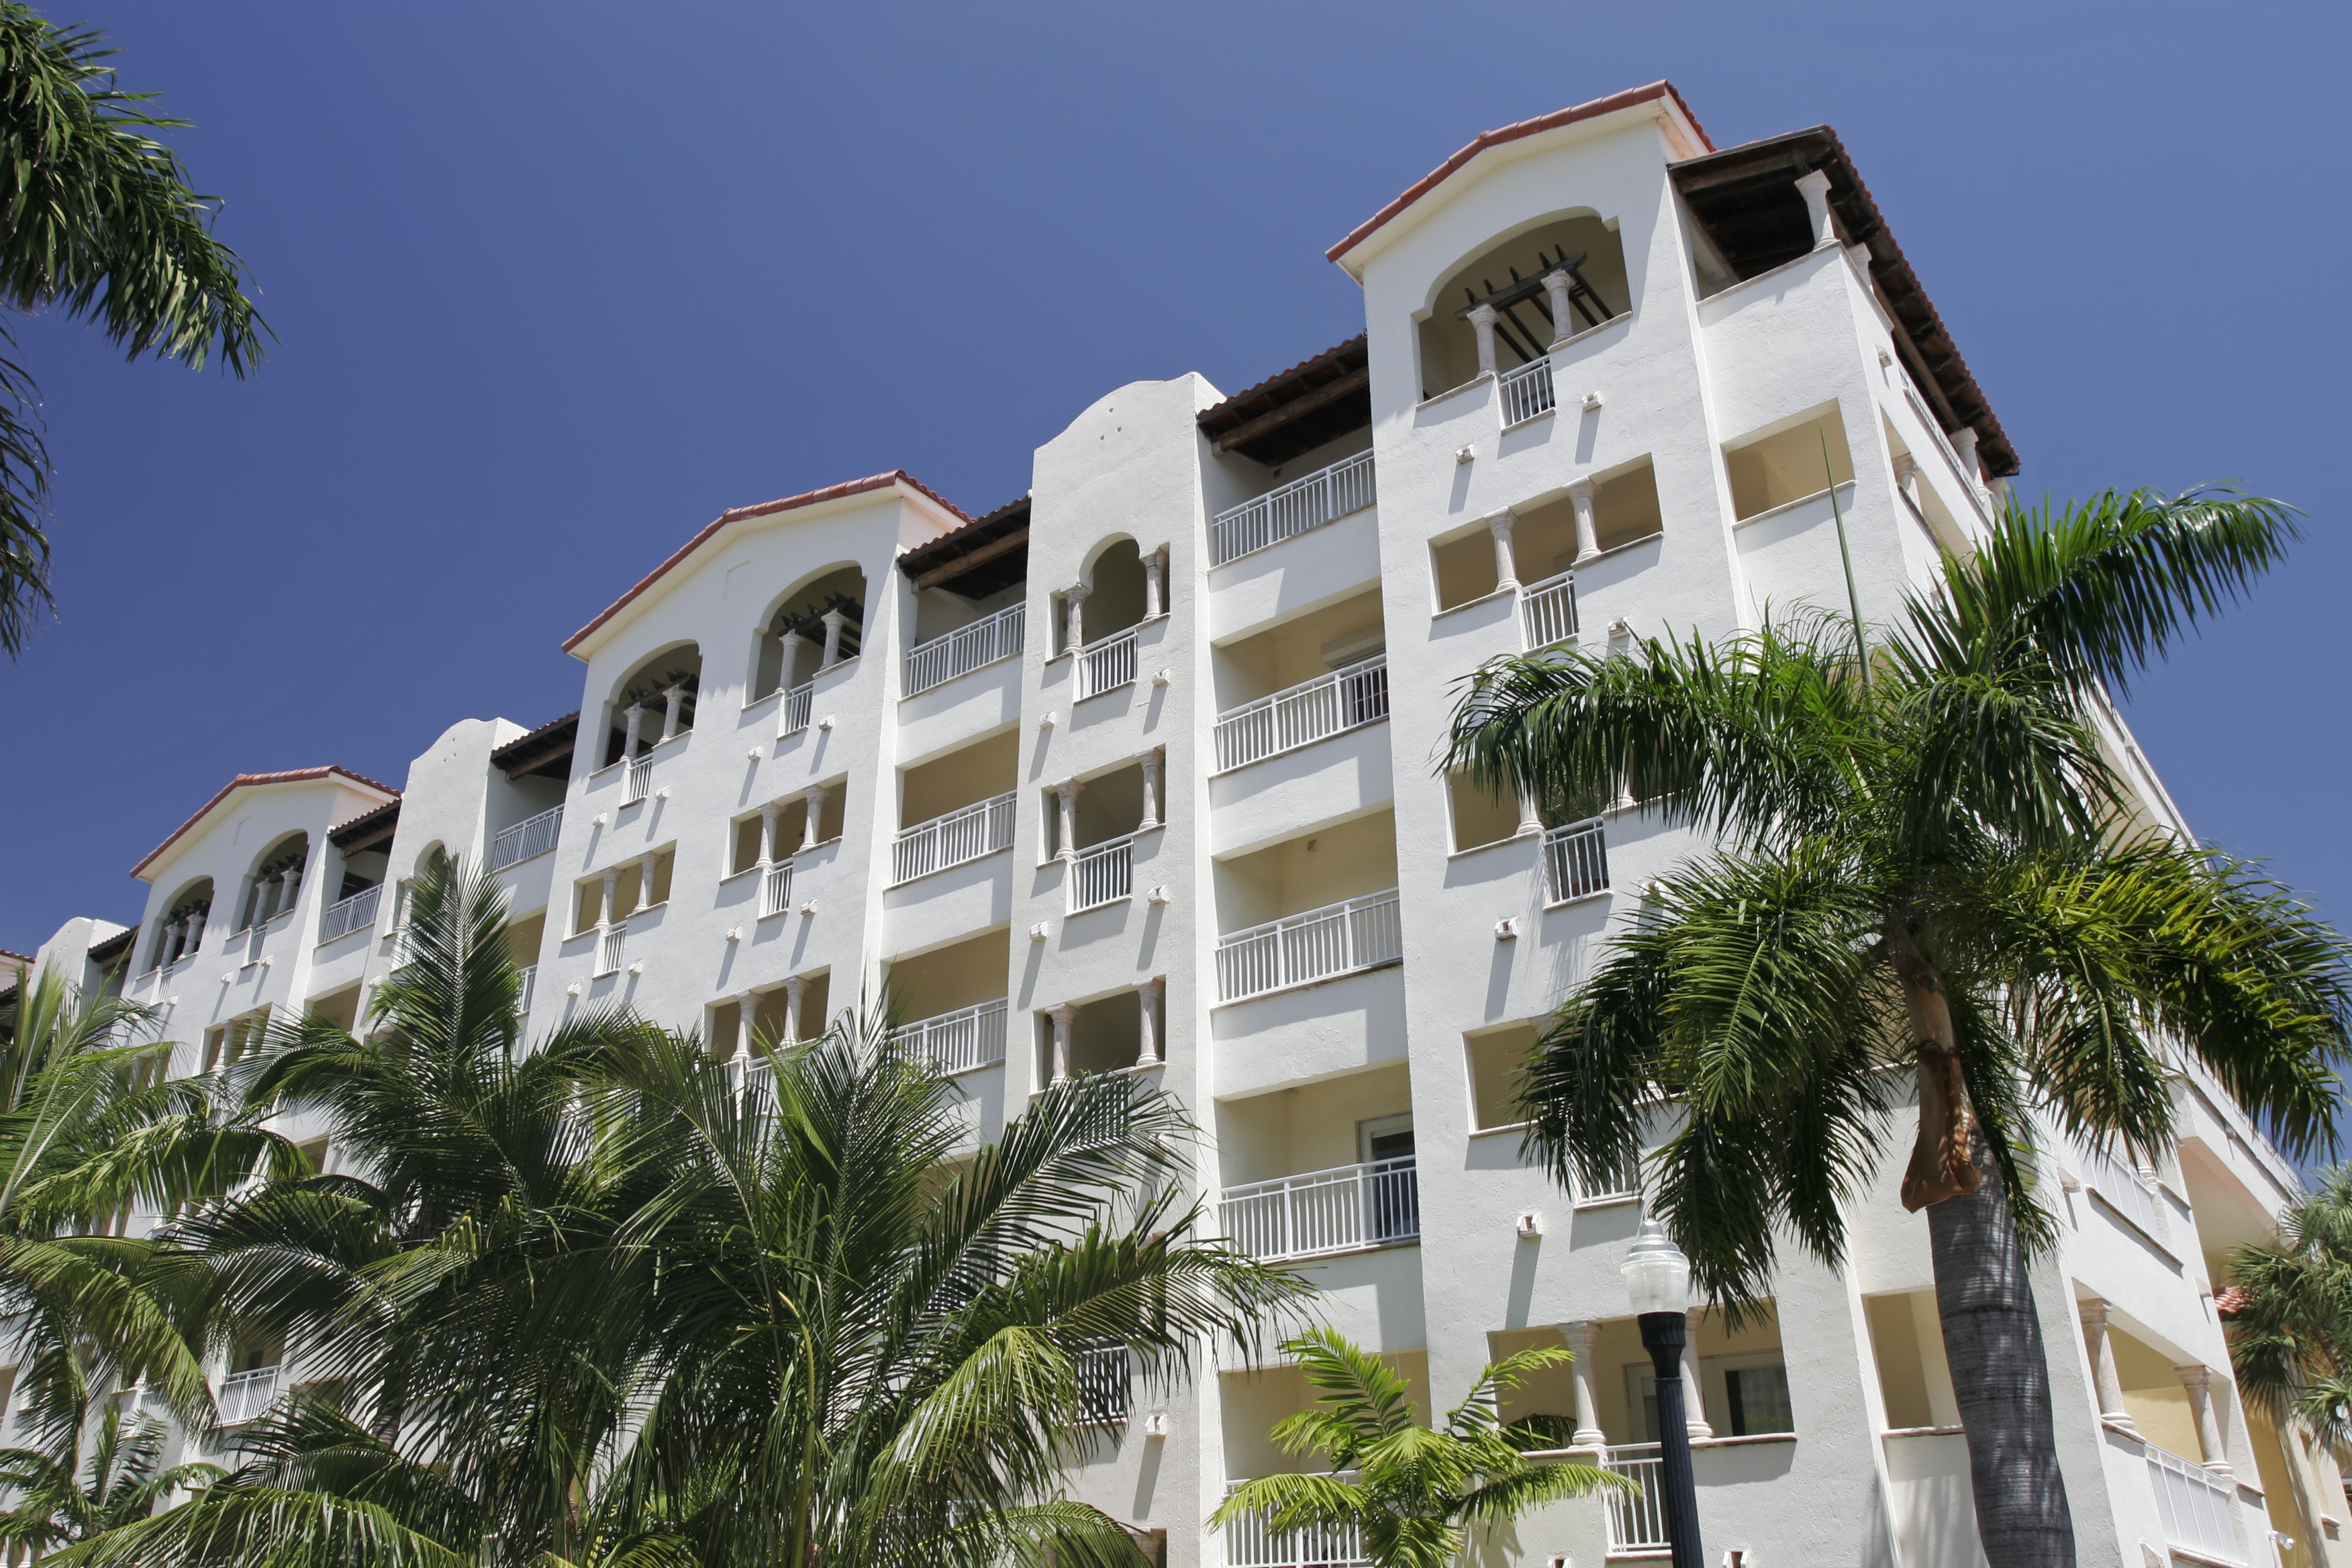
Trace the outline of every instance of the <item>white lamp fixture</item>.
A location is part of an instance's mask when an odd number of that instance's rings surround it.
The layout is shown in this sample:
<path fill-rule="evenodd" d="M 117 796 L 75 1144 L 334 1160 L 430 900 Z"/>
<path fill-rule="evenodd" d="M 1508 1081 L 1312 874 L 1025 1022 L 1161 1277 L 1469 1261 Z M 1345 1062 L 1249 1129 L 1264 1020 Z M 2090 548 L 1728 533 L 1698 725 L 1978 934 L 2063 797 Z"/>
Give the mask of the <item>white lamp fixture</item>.
<path fill-rule="evenodd" d="M 1633 1314 L 1685 1312 L 1689 1305 L 1689 1262 L 1654 1218 L 1646 1218 L 1621 1268 Z"/>

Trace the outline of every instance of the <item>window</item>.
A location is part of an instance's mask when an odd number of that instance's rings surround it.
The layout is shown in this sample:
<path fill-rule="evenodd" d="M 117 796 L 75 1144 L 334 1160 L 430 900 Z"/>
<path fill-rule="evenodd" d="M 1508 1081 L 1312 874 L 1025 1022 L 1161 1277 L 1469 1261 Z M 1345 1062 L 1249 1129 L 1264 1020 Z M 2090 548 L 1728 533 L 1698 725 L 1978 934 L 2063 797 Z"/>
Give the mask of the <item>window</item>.
<path fill-rule="evenodd" d="M 1707 1390 L 1707 1415 L 1718 1436 L 1744 1436 L 1793 1432 L 1793 1422 L 1790 1389 L 1781 1352 L 1774 1350 L 1703 1358 L 1700 1372 Z"/>

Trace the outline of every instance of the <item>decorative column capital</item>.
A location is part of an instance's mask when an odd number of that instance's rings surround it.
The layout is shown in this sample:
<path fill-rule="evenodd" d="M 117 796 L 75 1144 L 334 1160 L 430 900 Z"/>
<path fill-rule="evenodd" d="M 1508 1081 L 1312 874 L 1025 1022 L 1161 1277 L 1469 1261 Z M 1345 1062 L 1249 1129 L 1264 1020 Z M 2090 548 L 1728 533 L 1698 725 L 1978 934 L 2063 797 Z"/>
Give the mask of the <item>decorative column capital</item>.
<path fill-rule="evenodd" d="M 1498 319 L 1498 313 L 1491 304 L 1479 303 L 1467 312 L 1466 318 L 1474 326 L 1492 328 Z"/>
<path fill-rule="evenodd" d="M 798 974 L 787 978 L 782 984 L 790 1000 L 796 1005 L 804 995 L 809 984 L 808 979 Z"/>
<path fill-rule="evenodd" d="M 2173 1369 L 2185 1389 L 2194 1395 L 2203 1395 L 2210 1391 L 2211 1376 L 2210 1369 L 2201 1364 L 2176 1365 Z"/>
<path fill-rule="evenodd" d="M 847 617 L 844 612 L 837 607 L 826 609 L 820 616 L 820 621 L 830 628 L 845 625 Z"/>
<path fill-rule="evenodd" d="M 1065 590 L 1065 597 L 1069 602 L 1082 604 L 1089 595 L 1090 590 L 1083 580 L 1074 584 Z"/>
<path fill-rule="evenodd" d="M 1068 803 L 1073 802 L 1085 787 L 1084 782 L 1072 777 L 1058 783 L 1053 786 L 1063 802 Z"/>
<path fill-rule="evenodd" d="M 1591 478 L 1578 478 L 1568 488 L 1568 492 L 1573 503 L 1588 506 L 1591 504 L 1597 492 L 1597 485 Z"/>
<path fill-rule="evenodd" d="M 1824 172 L 1815 169 L 1793 183 L 1806 203 L 1810 226 L 1813 234 L 1815 247 L 1836 243 L 1829 203 L 1830 179 Z"/>
<path fill-rule="evenodd" d="M 826 791 L 823 784 L 805 786 L 802 793 L 803 802 L 813 807 L 820 807 L 824 801 Z"/>
<path fill-rule="evenodd" d="M 1073 1024 L 1077 1008 L 1074 1004 L 1065 1003 L 1047 1009 L 1047 1016 L 1058 1028 L 1067 1028 Z"/>
<path fill-rule="evenodd" d="M 1580 1362 L 1586 1358 L 1596 1342 L 1599 1325 L 1591 1320 L 1573 1320 L 1554 1324 L 1555 1330 Z"/>
<path fill-rule="evenodd" d="M 2108 1304 L 2103 1298 L 2093 1296 L 2080 1297 L 2077 1302 L 2083 1324 L 2087 1331 L 2103 1332 L 2106 1330 L 2109 1309 Z"/>

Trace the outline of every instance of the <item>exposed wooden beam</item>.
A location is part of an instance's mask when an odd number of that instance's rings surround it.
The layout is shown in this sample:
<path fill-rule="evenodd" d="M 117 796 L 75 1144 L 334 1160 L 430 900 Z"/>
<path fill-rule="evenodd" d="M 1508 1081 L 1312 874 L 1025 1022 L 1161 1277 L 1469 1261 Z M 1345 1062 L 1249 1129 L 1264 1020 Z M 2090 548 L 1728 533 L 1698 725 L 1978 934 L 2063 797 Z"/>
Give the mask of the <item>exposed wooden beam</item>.
<path fill-rule="evenodd" d="M 934 585 L 950 580 L 971 567 L 1008 552 L 1025 544 L 1029 537 L 1029 528 L 1024 525 L 942 565 L 930 569 L 913 578 L 913 586 L 919 589 Z"/>
<path fill-rule="evenodd" d="M 1222 456 L 1369 385 L 1369 367 L 1368 363 L 1327 384 L 1247 422 L 1213 441 L 1212 451 Z"/>

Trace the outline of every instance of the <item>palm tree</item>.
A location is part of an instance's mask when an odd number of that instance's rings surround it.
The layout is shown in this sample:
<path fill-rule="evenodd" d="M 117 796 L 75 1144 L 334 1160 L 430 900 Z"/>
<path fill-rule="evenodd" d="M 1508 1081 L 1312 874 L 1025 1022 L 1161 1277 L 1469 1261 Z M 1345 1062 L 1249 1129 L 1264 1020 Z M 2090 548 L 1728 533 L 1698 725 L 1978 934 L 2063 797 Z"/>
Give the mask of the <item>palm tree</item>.
<path fill-rule="evenodd" d="M 54 308 L 75 319 L 100 321 L 108 338 L 134 360 L 149 354 L 201 367 L 213 353 L 240 377 L 261 357 L 267 329 L 247 297 L 243 262 L 213 236 L 214 199 L 192 193 L 176 153 L 144 132 L 184 125 L 142 109 L 152 95 L 119 90 L 98 30 L 58 28 L 19 0 L 0 0 L 0 301 L 26 314 Z M 48 495 L 48 464 L 34 411 L 38 395 L 30 376 L 10 357 L 0 357 L 0 654 L 18 658 L 38 615 L 54 604 L 48 582 L 49 544 L 38 522 Z M 0 340 L 13 354 L 15 335 L 0 325 Z"/>
<path fill-rule="evenodd" d="M 0 1510 L 0 1542 L 25 1549 L 34 1557 L 149 1517 L 158 1504 L 175 1490 L 221 1476 L 218 1467 L 198 1461 L 165 1468 L 160 1461 L 169 1430 L 163 1422 L 110 1399 L 102 1405 L 88 1464 L 77 1479 L 72 1448 L 58 1454 L 33 1448 L 0 1449 L 0 1485 L 14 1494 L 14 1505 Z"/>
<path fill-rule="evenodd" d="M 992 1144 L 973 1146 L 956 1089 L 875 1022 L 846 1015 L 814 1044 L 761 1047 L 757 1073 L 733 1072 L 699 1040 L 614 1014 L 578 1019 L 521 1053 L 500 893 L 489 880 L 436 861 L 413 891 L 412 963 L 382 989 L 364 1038 L 312 1019 L 287 1030 L 252 1069 L 258 1101 L 319 1112 L 358 1173 L 279 1182 L 194 1215 L 175 1233 L 223 1335 L 278 1335 L 333 1396 L 290 1400 L 240 1437 L 246 1466 L 174 1510 L 73 1549 L 68 1563 L 742 1563 L 1138 1564 L 1139 1551 L 1119 1522 L 1061 1494 L 1063 1466 L 1104 1436 L 1131 1379 L 1146 1390 L 1175 1381 L 1213 1336 L 1249 1345 L 1261 1316 L 1303 1296 L 1299 1280 L 1200 1239 L 1203 1214 L 1181 1196 L 1189 1128 L 1168 1100 L 1127 1077 L 1094 1078 L 1049 1089 Z"/>
<path fill-rule="evenodd" d="M 1506 1527 L 1535 1506 L 1632 1483 L 1594 1465 L 1576 1460 L 1531 1461 L 1529 1452 L 1565 1447 L 1572 1423 L 1543 1415 L 1505 1423 L 1498 1410 L 1500 1395 L 1522 1385 L 1529 1374 L 1574 1360 L 1563 1347 L 1532 1347 L 1487 1366 L 1441 1429 L 1416 1424 L 1407 1382 L 1387 1364 L 1327 1327 L 1285 1342 L 1321 1396 L 1316 1407 L 1283 1418 L 1270 1434 L 1277 1447 L 1293 1456 L 1328 1455 L 1330 1473 L 1279 1474 L 1254 1479 L 1238 1487 L 1210 1517 L 1212 1529 L 1255 1520 L 1274 1532 L 1358 1531 L 1364 1553 L 1380 1568 L 1446 1568 L 1461 1560 L 1472 1531 Z"/>
<path fill-rule="evenodd" d="M 2032 514 L 2014 509 L 1866 645 L 1861 625 L 1815 616 L 1709 642 L 1641 640 L 1621 658 L 1580 648 L 1496 661 L 1475 676 L 1455 712 L 1449 759 L 1494 786 L 1526 785 L 1562 810 L 1629 794 L 1662 820 L 1712 833 L 1719 844 L 1647 890 L 1643 917 L 1567 1001 L 1538 1043 L 1526 1092 L 1531 1142 L 1560 1177 L 1597 1181 L 1636 1156 L 1644 1101 L 1662 1092 L 1680 1107 L 1679 1130 L 1650 1157 L 1654 1205 L 1711 1296 L 1735 1305 L 1765 1290 L 1783 1234 L 1833 1268 L 1844 1258 L 1846 1211 L 1868 1188 L 1907 1083 L 1916 1083 L 1919 1131 L 1900 1189 L 1906 1208 L 1927 1211 L 1938 1304 L 1969 1448 L 1979 1525 L 1990 1561 L 2028 1568 L 2074 1562 L 2072 1526 L 2052 1436 L 2051 1391 L 2025 1265 L 2053 1234 L 2032 1184 L 2039 1126 L 2150 1157 L 2171 1137 L 2173 1063 L 2192 1055 L 2298 1152 L 2328 1142 L 2351 1005 L 2344 943 L 2284 888 L 2147 823 L 2107 760 L 2105 697 L 2278 559 L 2295 533 L 2288 508 L 2225 492 L 2141 492 Z"/>
<path fill-rule="evenodd" d="M 2231 1284 L 2217 1299 L 2229 1325 L 2233 1372 L 2242 1395 L 2275 1421 L 2294 1422 L 2320 1444 L 2352 1443 L 2352 1166 L 2338 1165 L 2326 1172 L 2316 1189 L 2294 1200 L 2280 1215 L 2275 1240 L 2242 1246 L 2230 1258 Z"/>

